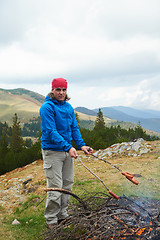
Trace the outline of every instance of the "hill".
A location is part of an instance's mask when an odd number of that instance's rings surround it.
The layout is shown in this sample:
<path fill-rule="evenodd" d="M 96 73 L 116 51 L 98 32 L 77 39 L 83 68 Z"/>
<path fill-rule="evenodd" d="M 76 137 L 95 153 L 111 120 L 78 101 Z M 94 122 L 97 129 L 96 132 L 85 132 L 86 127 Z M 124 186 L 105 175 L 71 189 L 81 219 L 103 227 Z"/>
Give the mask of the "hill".
<path fill-rule="evenodd" d="M 97 192 L 96 197 L 101 195 L 107 197 L 108 192 L 101 182 L 97 180 L 95 176 L 88 172 L 85 167 L 81 164 L 80 159 L 106 184 L 109 189 L 119 196 L 123 196 L 124 195 L 129 198 L 134 196 L 136 198 L 139 205 L 144 207 L 144 203 L 148 202 L 152 199 L 160 199 L 159 193 L 160 181 L 158 171 L 160 152 L 160 141 L 146 142 L 146 144 L 150 146 L 150 151 L 140 157 L 136 156 L 124 156 L 119 153 L 113 158 L 107 157 L 106 160 L 112 163 L 124 171 L 132 173 L 135 179 L 139 181 L 139 185 L 134 185 L 115 169 L 109 165 L 102 161 L 92 157 L 93 156 L 88 157 L 81 151 L 78 152 L 79 158 L 75 159 L 75 181 L 72 192 L 81 198 L 87 195 L 90 196 Z M 46 225 L 44 215 L 46 197 L 44 189 L 46 188 L 46 179 L 44 173 L 42 160 L 38 160 L 30 164 L 29 164 L 22 168 L 19 168 L 0 176 L 0 190 L 1 194 L 0 205 L 0 231 L 1 233 L 0 240 L 12 240 L 21 239 L 28 240 L 43 239 L 39 236 L 44 236 L 44 232 L 46 231 Z M 14 219 L 18 220 L 20 224 L 16 226 L 12 225 Z M 155 212 L 158 216 L 159 210 L 159 206 Z M 73 200 L 71 197 L 71 206 L 73 206 Z M 144 197 L 143 201 L 140 201 L 140 197 Z M 137 214 L 139 213 L 138 208 L 136 208 Z M 144 213 L 146 214 L 146 209 Z"/>
<path fill-rule="evenodd" d="M 82 107 L 78 107 L 76 108 L 75 109 L 75 113 L 76 111 L 78 115 L 80 119 L 80 120 L 95 121 L 97 117 L 97 112 L 96 112 L 92 110 L 87 109 L 89 108 Z M 112 122 L 115 121 L 111 119 L 105 116 L 104 115 L 104 119 L 106 123 Z"/>
<path fill-rule="evenodd" d="M 153 110 L 149 109 L 139 110 L 138 108 L 138 110 L 133 108 L 121 106 L 113 106 L 112 108 L 116 110 L 120 111 L 126 114 L 134 117 L 139 118 L 147 119 L 151 117 L 152 118 L 160 118 L 160 111 Z"/>
<path fill-rule="evenodd" d="M 104 115 L 112 119 L 115 119 L 119 121 L 122 121 L 136 123 L 136 124 L 140 123 L 142 127 L 151 131 L 152 131 L 160 133 L 160 111 L 146 110 L 142 110 L 142 111 L 131 108 L 121 107 L 103 107 L 101 109 Z M 93 110 L 97 112 L 98 112 L 98 109 Z"/>
<path fill-rule="evenodd" d="M 46 179 L 44 173 L 43 166 L 43 162 L 40 158 L 39 160 L 33 162 L 21 168 L 17 168 L 11 171 L 0 176 L 0 188 L 2 196 L 1 195 L 0 206 L 2 206 L 10 212 L 19 204 L 19 202 L 23 201 L 29 197 L 25 194 L 34 192 L 37 194 L 43 194 L 46 183 Z M 140 162 L 145 162 L 149 160 L 152 164 L 158 164 L 158 160 L 160 155 L 160 141 L 144 141 L 143 144 L 150 150 L 146 153 L 141 154 L 138 158 L 138 154 L 132 154 L 138 152 L 135 149 L 134 153 L 132 149 L 128 150 L 128 155 L 124 154 L 125 149 L 122 151 L 117 151 L 117 155 L 112 158 L 112 161 L 119 161 L 118 165 L 122 165 L 122 161 L 121 157 L 123 156 L 123 161 L 127 166 L 131 161 Z M 89 164 L 97 163 L 97 159 L 96 158 L 88 157 L 81 151 L 78 151 L 79 157 L 82 158 Z M 99 151 L 95 152 L 95 156 L 106 151 L 105 156 L 110 162 L 110 158 L 107 154 L 107 150 L 113 148 L 111 145 L 109 148 L 105 149 L 99 153 Z M 109 170 L 105 164 L 98 160 L 98 164 L 98 165 L 102 163 L 103 169 L 105 167 L 107 172 Z M 79 159 L 75 159 L 75 167 L 79 167 Z M 86 177 L 89 178 L 89 176 L 86 171 Z M 137 169 L 140 171 L 144 174 L 144 173 L 141 169 Z M 76 176 L 79 172 L 76 169 Z M 26 181 L 26 186 L 22 184 Z M 122 146 L 127 143 L 121 143 Z M 134 165 L 133 163 L 133 173 L 134 171 Z M 155 165 L 155 173 L 157 169 Z M 115 178 L 113 174 L 113 182 Z M 93 159 L 90 161 L 88 160 L 91 158 Z M 108 179 L 107 175 L 104 176 Z M 120 146 L 118 143 L 117 146 Z M 146 168 L 145 166 L 142 167 Z M 150 171 L 150 169 L 147 170 Z M 112 176 L 109 177 L 112 178 Z M 118 173 L 117 174 L 119 177 Z M 92 179 L 92 175 L 91 176 Z"/>
<path fill-rule="evenodd" d="M 160 133 L 160 111 L 148 110 L 138 110 L 131 108 L 125 107 L 119 106 L 121 107 L 116 106 L 118 107 L 102 107 L 101 110 L 103 113 L 104 117 L 106 117 L 111 120 L 109 122 L 108 120 L 108 124 L 110 122 L 112 125 L 117 124 L 116 121 L 116 119 L 121 126 L 120 122 L 124 125 L 131 127 L 136 127 L 134 126 L 140 123 L 142 127 L 150 131 Z M 91 110 L 86 108 L 78 107 L 75 109 L 77 112 L 81 112 L 81 113 L 95 116 L 95 112 L 97 115 L 97 113 L 99 109 L 95 109 Z"/>
<path fill-rule="evenodd" d="M 45 97 L 35 92 L 22 88 L 12 89 L 13 90 L 5 89 L 0 89 L 0 122 L 4 122 L 6 121 L 9 125 L 12 124 L 12 119 L 15 113 L 17 113 L 21 123 L 23 124 L 28 122 L 32 119 L 39 117 L 39 110 L 41 105 L 44 101 Z M 115 106 L 111 107 L 105 107 L 101 108 L 103 113 L 105 122 L 107 126 L 115 125 L 119 124 L 121 127 L 128 128 L 133 128 L 140 122 L 141 126 L 146 129 L 150 131 L 150 133 L 156 135 L 155 133 L 160 133 L 160 111 L 150 110 L 147 109 L 143 110 L 139 110 L 127 107 L 119 106 Z M 80 126 L 86 128 L 92 129 L 97 116 L 98 109 L 93 109 L 93 110 L 83 107 L 78 107 L 74 109 L 78 114 L 80 121 Z"/>
<path fill-rule="evenodd" d="M 39 116 L 39 109 L 45 98 L 45 97 L 35 92 L 31 91 L 22 88 L 18 88 L 12 90 L 0 89 L 0 120 L 1 122 L 5 122 L 5 121 L 9 124 L 13 123 L 12 122 L 12 117 L 13 117 L 16 112 L 22 123 L 28 122 L 29 120 Z"/>

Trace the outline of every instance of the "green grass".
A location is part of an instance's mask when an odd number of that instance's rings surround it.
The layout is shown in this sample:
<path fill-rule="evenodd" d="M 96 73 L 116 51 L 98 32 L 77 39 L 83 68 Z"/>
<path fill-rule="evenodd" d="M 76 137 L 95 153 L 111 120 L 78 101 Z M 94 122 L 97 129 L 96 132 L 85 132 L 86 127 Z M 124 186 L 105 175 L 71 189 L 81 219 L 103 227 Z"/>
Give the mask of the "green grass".
<path fill-rule="evenodd" d="M 33 240 L 38 239 L 43 239 L 41 238 L 40 238 L 40 234 L 43 228 L 45 229 L 44 209 L 44 204 L 37 206 L 31 206 L 26 209 L 26 205 L 20 207 L 20 210 L 18 207 L 16 210 L 13 214 L 9 215 L 5 212 L 3 220 L 2 222 L 3 226 L 3 233 L 4 234 L 0 235 L 0 239 L 14 239 L 18 240 L 19 239 Z M 12 225 L 12 220 L 16 219 L 22 224 L 18 225 Z M 8 232 L 10 232 L 10 236 L 8 238 Z M 7 236 L 6 238 L 5 237 L 5 232 Z M 22 238 L 20 237 L 23 236 Z"/>
<path fill-rule="evenodd" d="M 12 214 L 7 214 L 5 211 L 3 215 L 4 216 L 2 221 L 3 227 L 3 233 L 0 237 L 1 240 L 10 239 L 16 239 L 16 240 L 20 239 L 33 240 L 37 239 L 41 239 L 40 234 L 42 231 L 42 229 L 45 229 L 45 220 L 44 215 L 45 201 L 38 205 L 38 202 L 34 203 L 33 199 L 37 199 L 37 196 L 30 195 L 28 199 L 25 203 L 19 205 Z M 18 225 L 12 225 L 12 220 L 16 219 L 22 224 Z M 42 198 L 38 195 L 39 203 Z M 10 235 L 8 238 L 8 233 L 10 233 Z M 5 239 L 5 235 L 7 235 L 6 237 Z M 19 236 L 23 236 L 22 238 Z"/>
<path fill-rule="evenodd" d="M 16 214 L 15 215 L 16 219 L 22 224 L 18 225 L 11 225 L 11 222 L 14 220 L 13 217 L 9 217 L 4 219 L 3 222 L 3 223 L 5 226 L 6 231 L 8 232 L 8 230 L 12 232 L 12 238 L 10 239 L 24 239 L 29 240 L 42 239 L 39 234 L 44 226 L 44 217 L 42 213 L 43 212 L 37 212 L 34 208 L 34 213 L 30 214 L 29 213 L 28 211 L 24 213 L 25 215 L 22 214 L 17 217 Z M 0 236 L 0 240 L 1 239 L 5 239 L 3 235 L 2 238 Z M 23 238 L 20 238 L 20 236 L 23 236 Z M 8 238 L 9 237 L 5 238 L 8 239 Z"/>

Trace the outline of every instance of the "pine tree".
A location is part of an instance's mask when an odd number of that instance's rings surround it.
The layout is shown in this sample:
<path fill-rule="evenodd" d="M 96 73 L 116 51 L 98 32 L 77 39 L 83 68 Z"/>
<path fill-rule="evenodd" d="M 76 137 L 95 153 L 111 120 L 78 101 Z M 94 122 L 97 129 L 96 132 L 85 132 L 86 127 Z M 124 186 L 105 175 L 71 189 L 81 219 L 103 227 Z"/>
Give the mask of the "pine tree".
<path fill-rule="evenodd" d="M 99 109 L 99 110 L 97 114 L 97 117 L 95 123 L 94 130 L 104 130 L 105 128 L 105 123 L 104 119 L 103 114 L 100 108 Z"/>
<path fill-rule="evenodd" d="M 0 143 L 0 148 L 1 156 L 3 156 L 3 158 L 8 151 L 8 143 L 6 137 L 6 133 L 3 129 L 2 134 L 2 135 Z"/>
<path fill-rule="evenodd" d="M 18 117 L 16 113 L 15 114 L 13 118 L 12 134 L 11 138 L 11 142 L 10 147 L 12 151 L 16 153 L 22 151 L 23 145 L 23 137 L 22 139 L 21 134 L 20 121 L 18 121 Z"/>
<path fill-rule="evenodd" d="M 80 127 L 80 121 L 79 116 L 77 112 L 75 112 L 75 116 L 79 127 Z"/>
<path fill-rule="evenodd" d="M 2 150 L 4 153 L 7 152 L 8 148 L 8 143 L 6 139 L 6 135 L 4 131 L 3 131 L 0 143 L 0 146 Z"/>

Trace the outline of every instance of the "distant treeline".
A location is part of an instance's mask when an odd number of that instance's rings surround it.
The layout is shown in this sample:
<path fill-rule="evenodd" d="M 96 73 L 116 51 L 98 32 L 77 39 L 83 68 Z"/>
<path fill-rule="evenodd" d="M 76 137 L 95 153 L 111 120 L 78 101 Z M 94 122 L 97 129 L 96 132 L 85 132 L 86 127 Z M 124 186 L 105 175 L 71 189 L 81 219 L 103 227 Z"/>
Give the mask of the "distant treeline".
<path fill-rule="evenodd" d="M 0 123 L 0 174 L 10 171 L 18 167 L 21 167 L 34 161 L 41 158 L 40 137 L 40 117 L 33 119 L 29 123 L 25 123 L 22 129 L 17 115 L 16 112 L 13 118 L 13 124 L 10 128 L 7 123 Z M 110 146 L 115 143 L 118 143 L 132 141 L 139 138 L 142 138 L 147 141 L 159 140 L 158 136 L 151 136 L 147 134 L 139 124 L 134 128 L 125 129 L 120 127 L 119 125 L 117 126 L 106 127 L 101 109 L 99 109 L 96 120 L 94 124 L 94 128 L 92 130 L 80 127 L 81 134 L 86 144 L 90 146 L 96 150 L 100 149 L 104 149 Z M 33 143 L 30 137 L 34 137 L 37 138 L 37 141 Z M 77 122 L 80 123 L 79 119 L 76 113 Z M 27 136 L 28 138 L 23 139 Z M 74 142 L 73 145 L 76 147 Z"/>
<path fill-rule="evenodd" d="M 31 137 L 38 138 L 40 134 L 40 117 L 36 117 L 38 118 L 35 118 L 31 120 L 27 123 L 24 123 L 24 125 L 20 127 L 20 130 L 22 137 Z M 0 140 L 2 135 L 3 129 L 6 129 L 7 130 L 7 134 L 8 138 L 7 136 L 8 141 L 12 134 L 12 128 L 11 126 L 10 128 L 6 122 L 4 123 L 0 122 Z"/>
<path fill-rule="evenodd" d="M 22 167 L 36 160 L 41 158 L 40 140 L 38 139 L 34 144 L 30 138 L 27 138 L 25 141 L 22 137 L 22 132 L 20 126 L 20 122 L 18 121 L 18 117 L 16 113 L 13 119 L 13 123 L 12 127 L 9 127 L 7 123 L 4 123 L 4 124 L 0 122 L 0 175 L 10 171 L 18 167 Z"/>
<path fill-rule="evenodd" d="M 115 143 L 119 143 L 124 142 L 134 141 L 135 139 L 142 138 L 147 141 L 151 141 L 158 140 L 160 139 L 156 136 L 151 136 L 147 134 L 143 130 L 141 126 L 138 126 L 134 129 L 127 129 L 129 130 L 123 129 L 119 126 L 111 127 L 113 126 L 110 127 L 106 127 L 102 130 L 94 130 L 96 129 L 91 130 L 85 129 L 81 129 L 81 133 L 83 137 L 83 138 L 87 145 L 92 146 L 95 150 L 98 149 L 104 149 L 110 146 Z"/>
<path fill-rule="evenodd" d="M 125 129 L 120 127 L 120 125 L 116 126 L 107 127 L 106 128 L 105 123 L 101 109 L 100 108 L 98 114 L 97 112 L 97 117 L 96 119 L 94 128 L 91 130 L 82 128 L 81 131 L 83 138 L 87 145 L 92 146 L 95 150 L 100 149 L 104 149 L 110 146 L 115 143 L 127 142 L 132 141 L 139 138 L 142 138 L 147 141 L 159 140 L 160 139 L 156 136 L 151 136 L 147 134 L 146 133 L 140 125 L 140 123 L 133 129 L 134 128 Z"/>
<path fill-rule="evenodd" d="M 31 122 L 29 122 L 24 124 L 24 125 L 21 131 L 22 132 L 22 136 L 25 137 L 29 136 L 31 137 L 35 137 L 35 138 L 39 137 L 40 133 L 40 117 L 36 118 L 33 119 L 29 121 Z"/>

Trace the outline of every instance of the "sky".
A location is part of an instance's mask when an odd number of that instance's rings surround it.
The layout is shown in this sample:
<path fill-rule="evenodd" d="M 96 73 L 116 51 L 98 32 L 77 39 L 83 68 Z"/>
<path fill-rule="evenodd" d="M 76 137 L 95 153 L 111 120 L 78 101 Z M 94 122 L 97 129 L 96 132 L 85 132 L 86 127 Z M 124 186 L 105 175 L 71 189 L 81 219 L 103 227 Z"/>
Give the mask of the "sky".
<path fill-rule="evenodd" d="M 159 15 L 160 4 L 160 0 L 57 0 L 0 0 L 0 88 L 7 89 L 24 88 L 41 94 L 45 96 L 51 91 L 51 83 L 53 78 L 62 77 L 68 80 L 68 93 L 71 98 L 70 102 L 74 108 L 80 106 L 92 109 L 97 108 L 115 106 L 126 106 L 141 109 L 149 109 L 160 110 L 160 13 Z"/>

